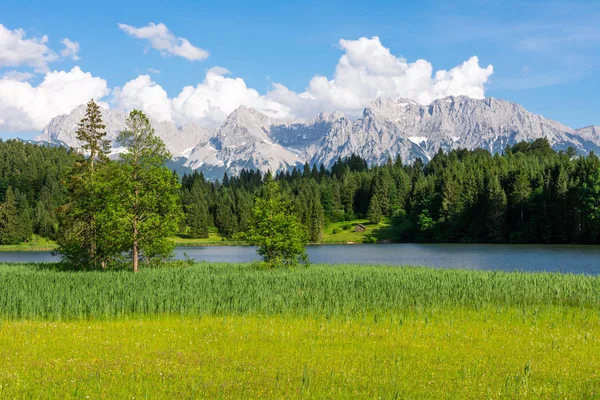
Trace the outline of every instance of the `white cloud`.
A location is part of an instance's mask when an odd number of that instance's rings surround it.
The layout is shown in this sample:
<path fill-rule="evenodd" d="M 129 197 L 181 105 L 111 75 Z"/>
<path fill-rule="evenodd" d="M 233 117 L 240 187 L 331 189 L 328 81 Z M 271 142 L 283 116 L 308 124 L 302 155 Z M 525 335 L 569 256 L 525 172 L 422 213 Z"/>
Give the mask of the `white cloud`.
<path fill-rule="evenodd" d="M 126 83 L 122 88 L 116 88 L 113 93 L 113 102 L 118 107 L 126 110 L 139 109 L 151 116 L 159 121 L 172 121 L 172 113 L 170 101 L 166 92 L 163 88 L 152 81 L 150 75 L 140 75 L 135 79 Z"/>
<path fill-rule="evenodd" d="M 184 87 L 177 97 L 170 99 L 162 87 L 151 80 L 150 75 L 140 75 L 135 79 L 126 83 L 122 88 L 115 88 L 113 102 L 117 107 L 127 110 L 135 108 L 140 109 L 159 121 L 170 120 L 182 125 L 187 123 L 194 122 L 209 126 L 217 125 L 223 122 L 227 115 L 243 104 L 275 117 L 283 117 L 289 115 L 289 109 L 252 89 L 247 87 L 243 79 L 224 77 L 229 71 L 221 67 L 213 67 L 207 71 L 204 81 L 196 86 Z"/>
<path fill-rule="evenodd" d="M 47 46 L 48 37 L 45 35 L 39 38 L 26 38 L 25 30 L 21 29 L 9 30 L 0 23 L 0 68 L 5 67 L 15 67 L 23 65 L 32 67 L 39 71 L 45 71 L 49 62 L 57 60 L 58 56 L 51 50 Z"/>
<path fill-rule="evenodd" d="M 451 95 L 465 95 L 476 98 L 484 97 L 485 85 L 493 71 L 493 66 L 481 68 L 476 56 L 453 68 L 434 72 L 433 66 L 426 60 L 410 62 L 394 55 L 381 44 L 378 37 L 339 41 L 343 51 L 332 77 L 316 76 L 311 79 L 305 91 L 297 93 L 276 82 L 265 95 L 247 86 L 242 78 L 230 77 L 227 69 L 220 67 L 209 68 L 203 81 L 194 86 L 187 86 L 172 97 L 146 73 L 112 90 L 111 105 L 126 110 L 141 109 L 156 120 L 169 120 L 181 125 L 192 122 L 213 126 L 221 124 L 230 113 L 242 105 L 256 109 L 270 116 L 279 118 L 296 117 L 310 118 L 323 111 L 342 111 L 355 118 L 376 98 L 408 98 L 424 104 Z M 68 72 L 53 72 L 46 74 L 44 81 L 35 87 L 24 81 L 29 77 L 15 72 L 6 75 L 0 81 L 0 131 L 40 130 L 55 116 L 68 112 L 92 98 L 99 99 L 109 93 L 105 80 L 75 68 Z M 145 33 L 141 36 L 155 37 Z"/>
<path fill-rule="evenodd" d="M 0 79 L 0 131 L 9 132 L 41 130 L 54 117 L 61 114 L 67 114 L 80 104 L 84 104 L 92 98 L 98 100 L 109 94 L 106 81 L 83 71 L 78 67 L 74 67 L 71 71 L 55 71 L 46 73 L 42 82 L 38 86 L 33 86 L 29 83 L 7 78 Z"/>
<path fill-rule="evenodd" d="M 353 116 L 359 115 L 363 108 L 378 97 L 387 98 L 408 98 L 423 104 L 430 104 L 433 100 L 451 95 L 464 95 L 476 98 L 484 97 L 485 84 L 493 71 L 493 67 L 481 68 L 475 56 L 448 71 L 440 69 L 432 78 L 433 68 L 429 62 L 421 59 L 409 64 L 405 59 L 392 55 L 390 50 L 382 45 L 378 37 L 364 38 L 356 40 L 340 40 L 339 44 L 344 53 L 338 62 L 332 80 L 322 76 L 313 77 L 304 93 L 296 93 L 279 84 L 275 84 L 268 96 L 279 103 L 289 106 L 297 116 L 308 117 L 325 110 L 329 111 L 338 110 L 343 111 Z"/>
<path fill-rule="evenodd" d="M 342 111 L 353 117 L 359 116 L 365 107 L 378 98 L 408 98 L 424 104 L 430 104 L 433 100 L 453 95 L 464 95 L 476 98 L 484 98 L 485 84 L 493 71 L 492 65 L 482 69 L 476 56 L 451 69 L 434 72 L 432 65 L 423 59 L 411 63 L 394 55 L 381 44 L 378 37 L 353 40 L 340 40 L 340 46 L 344 53 L 339 60 L 332 79 L 321 76 L 312 77 L 305 92 L 297 93 L 276 82 L 270 91 L 264 95 L 246 85 L 243 79 L 226 77 L 230 72 L 221 66 L 208 69 L 204 81 L 195 86 L 186 86 L 175 98 L 169 98 L 167 93 L 147 75 L 142 75 L 115 91 L 115 105 L 125 109 L 138 108 L 160 120 L 171 120 L 179 124 L 193 122 L 215 126 L 223 122 L 229 113 L 242 105 L 254 108 L 270 116 L 279 118 L 294 117 L 310 118 L 323 111 Z"/>
<path fill-rule="evenodd" d="M 198 122 L 210 125 L 218 125 L 233 111 L 242 105 L 254 108 L 270 116 L 279 118 L 288 116 L 290 112 L 288 107 L 277 102 L 264 95 L 260 95 L 256 90 L 247 87 L 243 79 L 239 78 L 231 78 L 224 76 L 230 72 L 223 67 L 213 67 L 207 71 L 206 76 L 203 82 L 194 87 L 190 86 L 184 88 L 178 96 L 172 100 L 173 107 L 177 122 L 181 123 L 192 122 Z"/>
<path fill-rule="evenodd" d="M 1 79 L 13 80 L 16 81 L 21 82 L 25 82 L 30 80 L 36 76 L 32 73 L 28 72 L 22 72 L 14 70 L 10 70 L 12 71 L 8 71 L 3 75 Z"/>
<path fill-rule="evenodd" d="M 130 35 L 140 39 L 147 39 L 152 47 L 160 51 L 162 57 L 176 55 L 192 61 L 204 60 L 209 56 L 209 52 L 203 49 L 193 46 L 187 39 L 175 36 L 168 30 L 167 26 L 161 23 L 157 24 L 151 23 L 147 26 L 138 28 L 128 25 L 119 23 L 118 27 L 125 32 Z"/>
<path fill-rule="evenodd" d="M 80 60 L 80 57 L 76 54 L 80 51 L 80 46 L 78 42 L 74 42 L 67 38 L 63 38 L 62 42 L 65 47 L 61 52 L 61 56 L 64 58 L 70 58 L 75 61 Z"/>
<path fill-rule="evenodd" d="M 148 68 L 147 71 L 152 74 L 160 74 L 161 72 L 160 70 L 153 68 Z"/>

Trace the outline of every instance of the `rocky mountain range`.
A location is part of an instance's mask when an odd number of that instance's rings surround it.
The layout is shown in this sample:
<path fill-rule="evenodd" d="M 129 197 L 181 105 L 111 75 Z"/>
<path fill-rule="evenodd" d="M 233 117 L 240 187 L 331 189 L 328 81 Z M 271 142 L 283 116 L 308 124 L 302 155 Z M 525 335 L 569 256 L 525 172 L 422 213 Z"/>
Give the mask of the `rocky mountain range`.
<path fill-rule="evenodd" d="M 600 127 L 595 126 L 573 129 L 557 122 L 532 113 L 515 103 L 494 98 L 476 99 L 460 96 L 436 100 L 429 105 L 423 105 L 407 99 L 377 99 L 365 109 L 361 118 L 352 120 L 339 112 L 321 114 L 311 120 L 280 120 L 271 118 L 255 110 L 242 106 L 232 112 L 218 129 L 208 129 L 194 124 L 178 127 L 170 122 L 151 121 L 158 136 L 162 138 L 180 167 L 202 170 L 208 177 L 220 178 L 224 172 L 237 175 L 243 168 L 277 171 L 305 164 L 323 164 L 328 168 L 339 157 L 343 158 L 355 153 L 366 159 L 371 164 L 383 163 L 389 158 L 395 159 L 399 156 L 407 163 L 419 157 L 426 162 L 439 150 L 484 148 L 492 152 L 501 152 L 506 146 L 522 141 L 532 141 L 545 136 L 556 150 L 571 146 L 583 154 L 593 151 L 600 152 Z M 84 116 L 86 106 L 79 106 L 69 114 L 54 118 L 35 140 L 77 147 L 80 145 L 75 136 L 78 121 Z M 102 115 L 115 153 L 121 151 L 113 140 L 125 126 L 126 113 L 119 110 L 102 109 Z"/>

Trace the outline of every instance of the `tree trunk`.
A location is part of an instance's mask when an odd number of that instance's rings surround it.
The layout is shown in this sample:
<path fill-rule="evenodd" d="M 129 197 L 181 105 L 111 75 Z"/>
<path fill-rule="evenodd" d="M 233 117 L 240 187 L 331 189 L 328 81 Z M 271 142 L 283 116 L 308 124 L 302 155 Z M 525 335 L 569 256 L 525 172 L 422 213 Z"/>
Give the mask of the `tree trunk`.
<path fill-rule="evenodd" d="M 136 219 L 134 219 L 133 224 L 133 272 L 136 273 L 138 272 L 138 238 L 137 223 Z"/>
<path fill-rule="evenodd" d="M 138 245 L 137 240 L 134 240 L 133 245 L 133 272 L 136 273 L 138 272 Z"/>

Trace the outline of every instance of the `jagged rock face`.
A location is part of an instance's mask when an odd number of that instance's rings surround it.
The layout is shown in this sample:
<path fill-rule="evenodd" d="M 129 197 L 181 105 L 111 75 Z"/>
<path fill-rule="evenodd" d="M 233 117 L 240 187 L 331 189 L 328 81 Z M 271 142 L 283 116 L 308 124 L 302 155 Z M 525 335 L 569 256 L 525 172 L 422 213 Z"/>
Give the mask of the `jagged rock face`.
<path fill-rule="evenodd" d="M 41 135 L 34 138 L 34 140 L 54 143 L 61 142 L 71 147 L 77 148 L 81 146 L 81 142 L 76 137 L 76 132 L 80 121 L 84 118 L 86 110 L 86 105 L 80 105 L 67 115 L 61 115 L 54 118 L 49 123 L 44 129 Z M 119 133 L 126 128 L 125 121 L 127 114 L 119 110 L 109 110 L 101 107 L 100 109 L 103 121 L 106 127 L 107 137 L 111 142 L 114 142 Z"/>
<path fill-rule="evenodd" d="M 185 166 L 196 169 L 211 166 L 223 167 L 228 173 L 237 174 L 243 169 L 258 169 L 264 172 L 269 171 L 274 172 L 301 164 L 302 160 L 297 153 L 276 143 L 271 133 L 272 128 L 287 126 L 284 121 L 273 119 L 246 107 L 240 107 L 231 114 L 219 129 L 216 134 L 208 143 L 200 142 L 192 152 Z"/>
<path fill-rule="evenodd" d="M 426 107 L 408 99 L 388 100 L 378 99 L 365 109 L 363 117 L 353 123 L 347 120 L 339 120 L 322 140 L 321 145 L 309 158 L 311 162 L 328 164 L 339 155 L 343 157 L 355 153 L 360 155 L 370 163 L 382 163 L 389 157 L 395 159 L 398 155 L 405 161 L 411 161 L 418 157 L 428 161 L 440 148 L 446 151 L 459 148 L 475 149 L 482 148 L 494 152 L 501 152 L 507 146 L 522 141 L 531 141 L 543 137 L 547 138 L 552 146 L 558 149 L 563 149 L 572 146 L 584 154 L 592 150 L 598 151 L 600 143 L 600 135 L 596 127 L 589 127 L 576 131 L 555 121 L 530 113 L 521 106 L 511 102 L 490 98 L 480 100 L 459 96 L 437 100 Z"/>
<path fill-rule="evenodd" d="M 211 132 L 205 128 L 193 124 L 187 125 L 182 128 L 177 128 L 173 123 L 165 121 L 161 122 L 150 120 L 156 135 L 162 139 L 173 157 L 188 156 L 197 143 L 210 137 Z M 54 143 L 61 143 L 74 148 L 80 147 L 81 143 L 76 137 L 76 133 L 80 120 L 85 117 L 86 105 L 80 105 L 67 115 L 63 115 L 53 118 L 40 135 L 33 140 Z M 107 139 L 111 141 L 115 154 L 120 150 L 116 139 L 119 133 L 126 129 L 126 119 L 128 114 L 120 110 L 101 108 L 102 119 L 106 127 Z"/>
<path fill-rule="evenodd" d="M 600 152 L 600 127 L 591 126 L 575 130 L 559 123 L 529 112 L 518 104 L 493 98 L 476 99 L 461 96 L 439 99 L 426 106 L 407 99 L 386 100 L 378 99 L 365 109 L 361 118 L 353 121 L 339 112 L 322 114 L 311 120 L 282 120 L 271 118 L 247 107 L 241 107 L 234 111 L 215 132 L 193 124 L 180 128 L 169 122 L 153 123 L 156 134 L 164 140 L 168 148 L 183 167 L 203 170 L 208 177 L 220 178 L 224 172 L 237 175 L 243 168 L 275 172 L 305 163 L 331 165 L 339 157 L 347 157 L 354 153 L 366 159 L 369 164 L 378 164 L 399 157 L 406 163 L 418 158 L 427 161 L 439 150 L 484 148 L 492 152 L 500 152 L 508 145 L 545 137 L 555 149 L 563 149 L 572 146 L 584 154 L 590 151 Z M 70 114 L 54 118 L 37 139 L 77 147 L 78 143 L 75 137 L 78 122 L 84 115 L 86 106 L 80 106 Z M 126 113 L 116 110 L 101 110 L 109 137 L 112 141 L 125 126 Z"/>
<path fill-rule="evenodd" d="M 600 126 L 587 126 L 587 127 L 576 129 L 576 134 L 580 137 L 587 141 L 596 142 L 600 141 Z"/>

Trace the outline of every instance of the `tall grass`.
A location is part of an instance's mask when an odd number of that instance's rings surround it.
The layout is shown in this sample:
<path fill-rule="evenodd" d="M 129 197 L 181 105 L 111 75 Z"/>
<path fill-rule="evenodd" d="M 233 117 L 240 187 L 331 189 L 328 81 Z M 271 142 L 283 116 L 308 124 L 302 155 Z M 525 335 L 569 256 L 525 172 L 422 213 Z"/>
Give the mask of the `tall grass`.
<path fill-rule="evenodd" d="M 313 266 L 305 269 L 266 271 L 254 269 L 248 264 L 202 263 L 186 268 L 164 268 L 143 270 L 137 274 L 124 271 L 102 272 L 70 272 L 54 271 L 46 266 L 0 264 L 0 319 L 110 319 L 133 315 L 156 315 L 171 314 L 194 315 L 272 315 L 353 317 L 385 315 L 460 306 L 475 309 L 491 307 L 521 307 L 529 313 L 548 305 L 589 308 L 600 308 L 600 277 L 546 273 L 510 273 L 404 267 L 334 266 Z"/>

